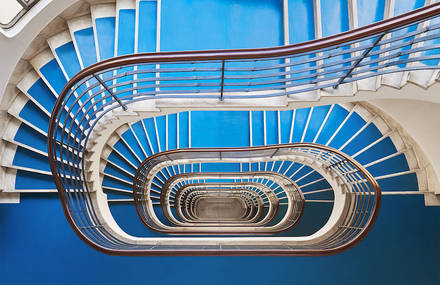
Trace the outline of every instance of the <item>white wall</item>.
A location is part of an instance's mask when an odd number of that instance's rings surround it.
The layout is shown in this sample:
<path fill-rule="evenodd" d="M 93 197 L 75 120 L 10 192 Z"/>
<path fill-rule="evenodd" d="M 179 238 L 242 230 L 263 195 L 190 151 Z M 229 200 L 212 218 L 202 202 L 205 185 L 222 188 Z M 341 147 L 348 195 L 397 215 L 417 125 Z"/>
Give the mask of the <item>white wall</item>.
<path fill-rule="evenodd" d="M 437 177 L 440 177 L 440 103 L 436 103 L 416 100 L 398 99 L 383 99 L 381 100 L 375 100 L 371 102 L 398 122 L 405 130 L 417 143 L 424 153 Z M 433 190 L 438 194 L 440 194 L 438 187 L 440 185 L 430 185 L 438 188 Z"/>
<path fill-rule="evenodd" d="M 7 24 L 12 21 L 17 14 L 22 10 L 22 6 L 15 0 L 2 0 L 0 12 L 0 23 L 5 24 Z"/>

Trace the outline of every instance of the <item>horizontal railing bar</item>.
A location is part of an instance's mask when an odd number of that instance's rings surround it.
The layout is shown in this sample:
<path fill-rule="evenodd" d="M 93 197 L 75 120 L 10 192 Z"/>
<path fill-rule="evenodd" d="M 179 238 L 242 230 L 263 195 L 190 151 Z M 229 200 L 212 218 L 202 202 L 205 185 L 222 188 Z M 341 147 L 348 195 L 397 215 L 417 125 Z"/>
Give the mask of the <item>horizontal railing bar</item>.
<path fill-rule="evenodd" d="M 333 87 L 335 90 L 340 84 L 344 83 L 343 82 L 350 74 L 361 62 L 364 58 L 368 56 L 368 54 L 373 48 L 377 46 L 380 40 L 384 37 L 385 33 L 379 35 L 375 41 L 374 39 L 373 45 L 364 51 L 361 57 L 362 58 L 357 59 L 355 63 L 351 66 L 347 73 L 343 75 Z"/>
<path fill-rule="evenodd" d="M 439 55 L 431 54 L 433 50 L 439 49 L 440 45 L 434 42 L 440 37 L 437 24 L 409 31 L 409 27 L 418 25 L 440 15 L 440 4 L 437 3 L 375 24 L 322 39 L 292 46 L 260 49 L 216 51 L 152 53 L 129 55 L 106 60 L 90 66 L 81 71 L 70 80 L 60 94 L 52 113 L 48 135 L 48 155 L 53 176 L 67 217 L 72 226 L 82 239 L 102 250 L 105 246 L 119 250 L 136 249 L 143 254 L 152 248 L 163 248 L 161 244 L 147 245 L 134 245 L 120 240 L 105 228 L 86 228 L 100 223 L 101 218 L 91 201 L 87 180 L 84 158 L 70 151 L 71 146 L 77 146 L 80 151 L 86 148 L 90 134 L 100 119 L 111 110 L 146 100 L 172 98 L 242 99 L 251 98 L 267 98 L 283 96 L 345 84 L 365 78 L 396 72 L 406 72 L 420 70 L 438 70 Z M 343 226 L 321 242 L 304 248 L 308 255 L 315 249 L 321 253 L 350 247 L 366 235 L 377 217 L 377 212 L 380 202 L 380 189 L 375 179 L 353 159 L 331 148 L 309 144 L 297 144 L 297 151 L 332 166 L 331 171 L 340 176 L 348 190 L 351 213 L 340 221 Z M 145 187 L 147 171 L 155 164 L 142 164 L 149 169 L 136 172 L 143 183 L 131 183 L 133 187 Z M 256 198 L 242 194 L 246 205 L 253 205 Z M 375 178 L 382 179 L 416 172 L 407 171 Z M 169 202 L 177 198 L 174 189 L 167 198 Z M 156 189 L 147 189 L 152 193 L 161 194 L 159 182 Z M 248 180 L 256 180 L 268 184 L 264 177 L 256 177 Z M 380 33 L 390 35 L 385 39 L 376 40 Z M 138 196 L 143 200 L 142 192 L 134 191 L 134 199 Z M 332 200 L 305 200 L 311 202 L 335 202 Z M 343 165 L 335 164 L 340 158 L 347 160 Z M 279 192 L 271 195 L 280 196 L 280 201 L 287 198 Z M 298 253 L 302 249 L 293 247 L 290 252 Z M 144 77 L 150 69 L 155 76 Z M 398 191 L 388 195 L 397 195 L 406 191 Z M 407 190 L 405 194 L 422 194 Z M 151 199 L 158 201 L 160 197 L 152 195 Z M 303 66 L 301 62 L 310 62 L 310 66 Z M 281 62 L 280 58 L 296 60 Z M 267 146 L 258 148 L 252 150 L 266 150 Z M 142 67 L 157 67 L 142 71 Z M 211 67 L 221 62 L 222 67 Z M 279 151 L 272 148 L 270 155 Z M 363 55 L 351 56 L 353 52 Z M 170 72 L 161 72 L 166 67 Z M 56 141 L 60 133 L 62 140 Z M 221 247 L 232 246 L 222 243 Z M 232 151 L 246 151 L 238 148 Z M 267 171 L 268 164 L 262 166 Z M 64 158 L 68 164 L 61 163 Z M 270 200 L 264 197 L 264 203 Z M 279 70 L 281 65 L 286 70 Z"/>
<path fill-rule="evenodd" d="M 346 226 L 338 226 L 341 228 L 346 228 L 351 229 L 362 230 L 365 228 L 360 227 Z"/>
<path fill-rule="evenodd" d="M 370 68 L 373 70 L 381 67 L 373 67 L 375 68 Z M 206 90 L 200 90 L 200 92 L 204 91 Z M 428 58 L 431 59 L 433 59 L 433 57 Z M 399 64 L 397 61 L 395 64 Z M 126 92 L 126 90 L 122 91 L 125 92 Z M 416 59 L 414 60 L 418 60 L 420 59 Z M 140 89 L 142 89 L 141 87 Z"/>
<path fill-rule="evenodd" d="M 221 71 L 221 68 L 209 70 L 194 68 L 171 69 L 161 68 L 156 69 L 147 69 L 149 70 L 142 69 L 134 70 L 129 72 L 125 72 L 120 74 L 114 75 L 105 79 L 107 81 L 128 76 L 129 75 L 151 73 L 182 72 L 186 72 Z M 313 63 L 319 60 L 329 58 L 326 54 L 325 56 L 316 57 L 310 59 L 297 62 L 292 62 L 288 64 L 281 64 L 273 66 L 267 67 L 259 67 L 250 69 L 246 68 L 226 68 L 225 71 L 254 71 L 275 69 L 279 69 L 287 67 L 292 67 L 298 65 L 302 65 L 306 63 Z M 361 51 L 365 49 L 359 47 L 354 49 L 346 49 L 341 52 L 343 54 L 349 54 L 356 51 Z M 397 48 L 407 46 L 412 44 L 410 43 L 404 43 L 396 47 L 392 46 L 388 49 L 392 50 Z M 162 80 L 167 80 L 180 79 L 176 77 L 169 79 L 166 77 L 162 77 Z M 220 76 L 211 77 L 213 78 L 208 77 L 205 79 L 218 79 Z M 423 38 L 415 40 L 415 42 L 423 41 L 425 39 Z M 356 58 L 351 58 L 347 61 L 352 61 Z M 369 45 L 364 47 L 366 48 L 370 47 L 372 45 Z M 434 38 L 439 36 L 436 35 L 431 37 Z M 335 54 L 334 56 L 339 56 L 340 54 Z M 193 79 L 196 77 L 187 77 Z M 153 78 L 158 78 L 156 77 L 150 77 Z M 239 76 L 236 77 L 240 78 Z M 145 79 L 148 80 L 148 78 Z"/>
<path fill-rule="evenodd" d="M 312 200 L 306 199 L 305 202 L 310 202 L 325 203 L 334 203 L 334 200 Z"/>

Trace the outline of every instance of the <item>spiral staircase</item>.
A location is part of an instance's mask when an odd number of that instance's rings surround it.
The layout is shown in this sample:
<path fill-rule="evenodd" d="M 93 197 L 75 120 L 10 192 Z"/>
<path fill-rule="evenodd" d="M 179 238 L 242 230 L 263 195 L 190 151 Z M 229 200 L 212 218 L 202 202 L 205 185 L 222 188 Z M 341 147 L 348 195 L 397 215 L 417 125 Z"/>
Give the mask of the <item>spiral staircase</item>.
<path fill-rule="evenodd" d="M 53 20 L 31 45 L 17 66 L 3 97 L 4 104 L 0 174 L 0 202 L 19 203 L 21 197 L 47 197 L 58 191 L 67 218 L 74 231 L 85 243 L 102 252 L 117 255 L 327 255 L 341 252 L 359 243 L 374 227 L 382 196 L 423 196 L 426 205 L 439 205 L 440 188 L 434 167 L 416 140 L 395 119 L 371 102 L 385 88 L 403 90 L 409 86 L 421 92 L 438 84 L 439 6 L 432 1 L 361 0 L 357 1 L 255 1 L 252 5 L 245 1 L 213 1 L 208 5 L 202 1 L 179 1 L 116 0 L 80 2 L 65 11 L 63 17 Z M 238 19 L 254 25 L 233 25 Z M 404 96 L 415 100 L 419 94 L 415 92 Z"/>

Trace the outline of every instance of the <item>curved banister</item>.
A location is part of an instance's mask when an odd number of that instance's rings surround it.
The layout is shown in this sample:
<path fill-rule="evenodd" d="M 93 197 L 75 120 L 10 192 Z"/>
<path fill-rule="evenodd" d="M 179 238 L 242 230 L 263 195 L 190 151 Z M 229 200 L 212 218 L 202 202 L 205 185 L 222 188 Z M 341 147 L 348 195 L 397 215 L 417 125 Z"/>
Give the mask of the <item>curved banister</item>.
<path fill-rule="evenodd" d="M 401 27 L 421 21 L 440 14 L 440 2 L 438 2 L 406 13 L 365 26 L 323 38 L 286 46 L 261 48 L 213 50 L 193 51 L 162 52 L 146 53 L 119 56 L 98 62 L 82 70 L 72 78 L 64 89 L 70 89 L 75 83 L 84 78 L 106 69 L 117 67 L 142 63 L 176 62 L 189 61 L 231 60 L 266 58 L 279 57 L 299 54 L 330 47 L 361 39 L 389 31 Z"/>
<path fill-rule="evenodd" d="M 73 128 L 77 128 L 78 132 L 69 134 L 73 139 L 69 142 L 62 142 L 70 148 L 87 139 L 96 122 L 108 112 L 119 107 L 127 109 L 126 105 L 145 100 L 167 98 L 196 98 L 221 99 L 266 98 L 291 95 L 331 87 L 336 88 L 342 84 L 379 75 L 403 71 L 412 71 L 422 69 L 438 69 L 437 64 L 431 64 L 433 60 L 440 60 L 439 45 L 431 42 L 440 39 L 440 24 L 421 26 L 410 32 L 406 31 L 410 26 L 427 21 L 440 14 L 440 4 L 438 3 L 374 24 L 329 37 L 289 46 L 257 49 L 169 52 L 137 54 L 121 56 L 106 60 L 87 67 L 74 76 L 65 86 L 58 98 L 52 113 L 48 134 L 49 157 L 56 125 L 66 132 Z"/>
<path fill-rule="evenodd" d="M 386 32 L 401 27 L 436 16 L 440 15 L 440 3 L 435 3 L 404 14 L 355 29 L 330 36 L 301 43 L 285 46 L 264 48 L 217 50 L 193 51 L 171 52 L 144 53 L 114 57 L 91 65 L 77 73 L 65 86 L 59 97 L 61 100 L 76 83 L 85 78 L 101 71 L 117 67 L 147 63 L 194 61 L 229 60 L 250 59 L 280 57 L 299 54 L 343 44 Z M 57 100 L 54 110 L 59 110 L 61 102 Z"/>
<path fill-rule="evenodd" d="M 254 49 L 168 52 L 127 55 L 106 60 L 87 67 L 74 76 L 66 85 L 60 94 L 53 110 L 48 131 L 48 152 L 50 167 L 68 220 L 74 230 L 85 242 L 101 251 L 113 254 L 171 254 L 175 251 L 149 251 L 114 235 L 100 215 L 93 193 L 89 188 L 86 172 L 85 157 L 89 137 L 98 121 L 108 112 L 144 100 L 166 98 L 262 98 L 288 95 L 330 87 L 336 88 L 342 84 L 387 73 L 425 69 L 438 69 L 440 30 L 440 24 L 428 22 L 440 15 L 440 3 L 436 3 L 408 13 L 367 26 L 328 37 L 290 46 Z M 180 250 L 178 254 L 315 254 L 329 254 L 351 247 L 367 233 L 369 228 L 359 235 L 356 241 L 328 251 L 309 250 L 290 252 L 241 251 L 237 252 L 224 250 L 220 253 L 214 250 L 205 252 Z M 368 219 L 370 225 L 375 221 L 380 201 L 380 191 L 374 179 L 366 171 L 364 180 L 373 188 L 374 201 L 366 201 L 365 207 L 370 207 L 373 202 L 375 210 Z M 351 220 L 354 224 L 363 224 L 368 217 L 358 218 L 354 215 Z M 364 175 L 362 165 L 353 166 Z M 321 149 L 344 156 L 333 149 Z M 302 147 L 320 148 L 316 145 L 307 144 Z M 352 173 L 354 179 L 360 173 Z"/>
<path fill-rule="evenodd" d="M 275 218 L 279 205 L 279 201 L 276 195 L 270 191 L 268 187 L 260 183 L 254 182 L 237 182 L 233 183 L 198 183 L 186 184 L 178 188 L 175 194 L 175 200 L 176 216 L 182 221 L 188 223 L 190 222 L 195 223 L 199 222 L 196 220 L 190 220 L 186 217 L 190 214 L 186 205 L 186 201 L 180 199 L 186 199 L 191 192 L 197 189 L 213 187 L 221 188 L 219 187 L 228 188 L 237 187 L 236 190 L 246 186 L 250 188 L 244 188 L 249 194 L 254 193 L 254 200 L 251 201 L 257 209 L 257 213 L 253 219 L 249 220 L 251 222 L 256 222 L 255 225 L 265 225 L 271 222 Z M 265 202 L 262 200 L 266 198 L 269 209 L 263 219 L 258 220 L 262 213 L 260 213 L 265 206 Z M 263 195 L 262 198 L 260 193 L 254 192 L 251 190 L 253 188 L 259 189 Z M 172 219 L 168 219 L 170 223 L 174 223 Z M 161 209 L 164 209 L 163 205 Z M 181 205 L 182 202 L 183 208 Z"/>
<path fill-rule="evenodd" d="M 171 228 L 162 226 L 156 222 L 157 218 L 153 218 L 154 212 L 149 211 L 150 209 L 146 200 L 141 198 L 149 196 L 142 190 L 149 190 L 139 185 L 148 182 L 143 180 L 144 175 L 140 174 L 144 166 L 151 161 L 147 158 L 138 169 L 137 173 L 133 181 L 133 194 L 137 213 L 143 224 L 150 229 L 161 233 L 200 234 L 212 233 L 223 234 L 239 233 L 242 234 L 256 234 L 279 233 L 287 231 L 295 226 L 302 215 L 304 208 L 304 197 L 298 186 L 290 179 L 278 173 L 272 172 L 263 172 L 217 173 L 213 172 L 203 173 L 188 173 L 175 175 L 165 182 L 162 188 L 160 201 L 163 215 L 169 223 L 180 226 Z M 222 175 L 239 179 L 254 177 L 263 178 L 274 181 L 277 179 L 283 180 L 287 185 L 279 185 L 286 193 L 293 206 L 284 215 L 283 219 L 276 225 L 266 227 L 259 224 L 253 224 L 249 225 L 252 229 L 248 227 L 239 227 L 235 226 L 218 224 L 214 227 L 207 228 L 200 225 L 192 225 L 199 228 L 189 227 L 182 228 L 182 224 L 175 220 L 167 202 L 171 188 L 181 182 L 182 180 L 199 179 L 198 177 L 203 176 L 203 178 L 222 177 Z M 162 156 L 169 157 L 170 153 L 164 152 Z M 239 186 L 242 183 L 237 182 L 232 184 Z M 194 149 L 195 154 L 198 149 Z"/>
<path fill-rule="evenodd" d="M 254 245 L 252 249 L 246 248 L 246 238 L 243 245 L 235 245 L 229 248 L 226 241 L 223 245 L 221 238 L 216 239 L 216 244 L 220 242 L 221 246 L 208 246 L 194 247 L 194 239 L 189 239 L 191 247 L 185 246 L 183 238 L 178 240 L 184 244 L 178 247 L 175 238 L 173 238 L 171 250 L 167 245 L 166 238 L 157 243 L 154 247 L 144 246 L 138 241 L 131 244 L 119 239 L 106 228 L 105 223 L 78 226 L 78 211 L 72 210 L 72 204 L 79 201 L 70 201 L 66 191 L 59 193 L 69 220 L 75 231 L 94 248 L 110 254 L 129 255 L 215 255 L 221 254 L 232 255 L 322 255 L 338 253 L 355 245 L 367 234 L 375 222 L 380 205 L 381 195 L 380 189 L 374 178 L 357 162 L 345 154 L 329 147 L 310 143 L 299 143 L 247 148 L 207 149 L 178 149 L 152 155 L 148 161 L 163 162 L 159 157 L 167 157 L 172 159 L 173 154 L 200 152 L 198 153 L 219 152 L 236 154 L 250 149 L 256 151 L 263 151 L 272 156 L 277 153 L 284 156 L 288 153 L 297 154 L 303 152 L 310 158 L 314 157 L 323 162 L 327 162 L 325 167 L 338 173 L 346 178 L 345 182 L 349 187 L 346 194 L 345 210 L 341 214 L 336 223 L 327 234 L 308 246 L 294 243 L 285 248 L 280 249 L 271 244 L 268 248 L 262 245 L 260 249 Z M 89 207 L 94 201 L 87 201 L 91 194 L 85 191 L 77 192 L 78 195 L 82 193 L 85 206 L 80 212 L 92 214 Z M 83 231 L 93 229 L 93 241 Z M 105 246 L 109 243 L 113 244 L 112 247 Z M 289 243 L 289 238 L 282 243 Z M 263 238 L 260 242 L 265 243 Z M 236 244 L 239 238 L 233 243 Z"/>
<path fill-rule="evenodd" d="M 185 223 L 185 226 L 194 226 L 198 223 L 201 226 L 209 226 L 217 224 L 219 225 L 236 226 L 242 226 L 244 227 L 252 225 L 256 220 L 261 218 L 263 206 L 254 202 L 260 200 L 252 190 L 236 190 L 234 191 L 217 189 L 211 190 L 192 190 L 183 200 L 184 205 L 180 212 L 176 209 L 176 216 Z M 209 198 L 220 198 L 224 197 L 236 199 L 241 199 L 245 210 L 243 215 L 238 219 L 222 219 L 218 218 L 214 219 L 201 218 L 195 215 L 198 203 L 201 200 Z M 175 208 L 178 208 L 177 204 Z"/>

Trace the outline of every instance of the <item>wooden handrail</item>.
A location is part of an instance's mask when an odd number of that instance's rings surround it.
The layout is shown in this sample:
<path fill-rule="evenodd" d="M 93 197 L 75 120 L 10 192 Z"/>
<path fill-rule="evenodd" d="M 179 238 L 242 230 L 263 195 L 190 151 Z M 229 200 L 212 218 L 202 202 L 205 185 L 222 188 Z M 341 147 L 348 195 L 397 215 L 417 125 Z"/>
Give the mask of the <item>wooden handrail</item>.
<path fill-rule="evenodd" d="M 75 84 L 85 78 L 108 69 L 130 65 L 153 63 L 202 61 L 223 60 L 255 59 L 279 57 L 299 54 L 320 49 L 334 46 L 375 35 L 438 15 L 440 15 L 440 2 L 438 2 L 398 16 L 352 30 L 326 37 L 297 44 L 277 47 L 245 49 L 208 50 L 200 51 L 162 52 L 125 55 L 108 59 L 91 65 L 77 73 L 65 86 L 59 96 L 52 113 L 51 122 L 49 129 L 49 139 L 53 133 L 55 119 L 54 114 L 58 114 L 64 98 Z"/>
<path fill-rule="evenodd" d="M 372 196 L 374 196 L 374 204 L 372 207 L 371 214 L 368 218 L 367 225 L 355 239 L 348 243 L 340 247 L 333 249 L 327 249 L 320 251 L 306 251 L 299 254 L 296 253 L 292 255 L 324 255 L 338 253 L 354 246 L 367 235 L 376 221 L 381 201 L 381 193 L 379 185 L 372 175 L 358 162 L 346 154 L 336 149 L 323 145 L 312 143 L 291 143 L 285 144 L 252 147 L 230 148 L 198 148 L 176 149 L 160 152 L 152 155 L 143 161 L 138 168 L 135 175 L 134 181 L 136 181 L 139 176 L 143 175 L 144 166 L 160 157 L 166 157 L 168 160 L 171 154 L 180 154 L 185 153 L 190 155 L 192 153 L 217 153 L 240 152 L 245 152 L 269 150 L 275 150 L 293 148 L 310 148 L 325 151 L 342 157 L 341 161 L 344 163 L 350 163 L 368 182 L 368 183 L 372 189 Z M 133 194 L 138 215 L 143 220 L 141 212 L 138 205 L 136 183 L 133 183 Z M 243 255 L 261 254 L 261 251 L 255 251 L 252 253 L 249 252 Z M 184 174 L 180 174 L 181 176 L 190 175 L 188 172 Z M 146 226 L 150 228 L 150 227 L 143 221 Z M 197 232 L 190 232 L 195 234 Z M 166 182 L 169 183 L 170 179 Z"/>
<path fill-rule="evenodd" d="M 57 117 L 63 112 L 62 108 L 67 96 L 74 86 L 83 80 L 110 69 L 132 65 L 177 62 L 191 62 L 239 60 L 266 59 L 299 55 L 305 53 L 338 46 L 384 33 L 440 15 L 440 2 L 413 11 L 363 27 L 324 38 L 288 46 L 251 49 L 192 51 L 148 53 L 121 56 L 99 62 L 80 71 L 65 85 L 56 102 L 51 116 L 48 133 L 48 154 L 50 167 L 57 187 L 66 217 L 74 230 L 85 242 L 99 250 L 112 254 L 148 255 L 152 253 L 126 250 L 121 251 L 104 248 L 82 233 L 81 229 L 76 225 L 67 201 L 63 177 L 58 168 L 57 164 L 58 158 L 55 152 L 57 141 L 55 134 L 58 127 Z M 375 220 L 376 220 L 381 198 L 379 186 L 372 176 L 358 163 L 339 151 L 314 144 L 292 144 L 288 146 L 277 146 L 282 147 L 310 147 L 333 152 L 347 159 L 361 173 L 366 176 L 375 193 L 374 207 L 375 211 L 369 219 L 369 226 L 362 231 L 357 241 L 332 250 L 319 252 L 320 255 L 334 253 L 351 247 L 367 234 Z M 220 254 L 241 255 L 247 255 L 258 254 L 250 251 L 237 253 L 226 251 Z M 296 252 L 295 255 L 317 255 L 316 251 Z M 191 252 L 186 253 L 192 255 L 218 254 L 220 253 L 198 252 Z M 205 149 L 191 149 L 186 151 L 210 151 Z M 270 255 L 287 254 L 283 252 L 271 252 Z M 244 151 L 244 148 L 235 148 L 230 151 Z M 164 252 L 155 254 L 173 254 Z M 266 147 L 255 147 L 262 150 Z M 185 251 L 178 254 L 184 255 Z M 156 157 L 158 153 L 150 157 Z M 76 151 L 81 152 L 81 148 Z"/>
<path fill-rule="evenodd" d="M 210 231 L 208 232 L 203 230 L 197 231 L 193 230 L 184 232 L 186 233 L 195 234 L 204 234 L 208 233 L 213 234 L 268 234 L 268 233 L 272 234 L 285 232 L 293 228 L 299 221 L 302 216 L 304 209 L 304 203 L 305 201 L 304 196 L 297 185 L 287 177 L 282 178 L 290 182 L 291 182 L 299 197 L 298 201 L 293 201 L 300 205 L 299 214 L 293 210 L 291 214 L 295 219 L 295 221 L 290 223 L 286 226 L 282 225 L 278 225 L 272 229 L 267 228 L 267 229 L 262 228 L 260 232 L 254 231 L 244 228 L 240 231 L 231 231 L 226 227 L 222 228 L 217 231 Z M 203 174 L 201 173 L 186 173 L 176 175 L 171 178 L 165 183 L 161 192 L 161 197 L 160 201 L 164 217 L 172 224 L 178 226 L 178 224 L 174 223 L 166 209 L 166 191 L 169 190 L 169 185 L 181 178 L 186 178 L 190 179 L 198 174 Z M 136 195 L 136 187 L 134 182 L 133 187 L 133 196 L 135 203 L 136 210 L 140 219 L 146 227 L 154 231 L 162 233 L 182 233 L 178 231 L 174 232 L 155 228 L 150 226 L 142 214 L 140 207 L 141 202 Z M 281 174 L 267 171 L 268 172 L 251 172 L 241 173 L 245 176 L 251 176 L 255 175 L 259 176 L 276 177 L 281 177 Z M 236 182 L 232 184 L 239 186 L 242 185 L 258 185 L 258 183 L 250 182 Z M 216 172 L 202 173 L 207 176 L 216 176 L 224 173 Z M 208 185 L 211 183 L 201 183 L 199 184 L 189 184 L 192 185 L 199 185 L 203 184 Z M 179 189 L 179 192 L 188 186 L 188 184 Z M 276 211 L 271 219 L 275 218 L 277 211 Z M 225 173 L 229 175 L 233 175 L 235 173 Z M 256 226 L 249 223 L 249 227 Z M 133 179 L 135 180 L 137 176 Z M 259 224 L 258 226 L 263 226 Z"/>
<path fill-rule="evenodd" d="M 193 187 L 196 189 L 202 186 L 206 187 L 218 185 L 220 183 L 194 183 L 190 184 L 186 184 L 178 188 L 175 194 L 175 200 L 176 214 L 178 218 L 185 222 L 191 222 L 181 215 L 179 208 L 180 208 L 179 201 L 184 193 L 188 191 L 187 189 Z M 267 216 L 271 215 L 273 217 L 269 217 L 268 221 L 264 223 L 265 224 L 269 224 L 275 217 L 278 210 L 279 202 L 275 194 L 271 193 L 266 193 L 262 191 L 268 199 L 270 201 L 272 201 L 271 206 L 275 208 L 272 214 L 268 212 L 266 215 Z M 236 182 L 232 184 L 235 185 L 241 190 L 240 186 L 254 186 L 257 188 L 262 187 L 260 188 L 267 187 L 255 182 Z M 264 207 L 261 196 L 258 196 L 259 204 L 258 206 Z M 174 224 L 174 222 L 166 217 L 170 223 Z M 223 183 L 223 185 L 230 185 L 233 183 Z M 263 225 L 264 224 L 259 220 L 259 224 Z M 161 204 L 162 206 L 162 199 Z"/>

